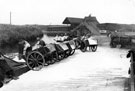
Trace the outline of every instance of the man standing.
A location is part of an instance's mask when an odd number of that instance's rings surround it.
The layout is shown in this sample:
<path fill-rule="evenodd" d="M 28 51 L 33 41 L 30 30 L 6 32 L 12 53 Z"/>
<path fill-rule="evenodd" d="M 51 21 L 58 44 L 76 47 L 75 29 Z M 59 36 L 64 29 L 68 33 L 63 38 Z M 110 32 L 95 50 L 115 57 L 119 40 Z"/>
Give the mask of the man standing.
<path fill-rule="evenodd" d="M 20 42 L 19 40 L 19 60 L 23 59 L 21 58 L 25 59 L 25 56 L 28 54 L 26 53 L 30 50 L 29 49 L 33 50 L 32 49 L 29 43 L 25 40 L 21 40 Z"/>

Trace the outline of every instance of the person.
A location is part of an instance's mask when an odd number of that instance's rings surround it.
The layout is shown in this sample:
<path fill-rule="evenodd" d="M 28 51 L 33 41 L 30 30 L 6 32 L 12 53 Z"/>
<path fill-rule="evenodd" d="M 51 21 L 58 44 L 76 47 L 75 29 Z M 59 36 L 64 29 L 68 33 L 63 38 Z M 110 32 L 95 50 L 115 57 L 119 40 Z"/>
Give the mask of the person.
<path fill-rule="evenodd" d="M 57 34 L 54 39 L 56 42 L 58 40 L 59 36 Z"/>
<path fill-rule="evenodd" d="M 63 37 L 63 41 L 68 41 L 68 36 L 66 32 Z"/>
<path fill-rule="evenodd" d="M 42 38 L 37 37 L 37 45 L 39 45 L 39 47 L 43 47 L 46 46 L 46 42 L 45 44 L 44 40 L 40 39 Z"/>
<path fill-rule="evenodd" d="M 25 57 L 28 53 L 31 49 L 32 51 L 32 48 L 30 44 L 25 40 L 21 39 L 18 44 L 19 46 L 19 60 L 23 59 L 21 58 L 25 59 Z"/>
<path fill-rule="evenodd" d="M 133 73 L 135 76 L 135 49 L 132 49 L 128 51 L 127 58 L 131 57 L 131 53 L 133 55 L 133 59 L 131 59 L 130 61 L 131 63 L 131 60 L 133 60 Z M 131 73 L 131 69 L 130 67 L 128 73 L 130 74 Z"/>

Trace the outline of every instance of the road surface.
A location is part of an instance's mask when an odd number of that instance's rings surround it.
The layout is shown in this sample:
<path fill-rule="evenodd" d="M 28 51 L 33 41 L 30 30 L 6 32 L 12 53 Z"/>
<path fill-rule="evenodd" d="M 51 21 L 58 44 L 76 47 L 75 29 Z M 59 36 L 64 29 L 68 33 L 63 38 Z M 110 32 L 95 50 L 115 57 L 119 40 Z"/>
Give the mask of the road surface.
<path fill-rule="evenodd" d="M 129 59 L 125 58 L 127 51 L 128 50 L 112 49 L 108 47 L 98 47 L 97 51 L 95 52 L 84 52 L 84 53 L 79 50 L 76 50 L 75 54 L 61 61 L 49 66 L 45 67 L 39 71 L 30 71 L 20 76 L 18 80 L 13 80 L 9 83 L 0 88 L 0 91 L 125 91 L 125 89 L 128 89 L 124 86 L 125 84 L 125 80 L 129 77 L 128 72 L 129 64 L 130 66 Z"/>

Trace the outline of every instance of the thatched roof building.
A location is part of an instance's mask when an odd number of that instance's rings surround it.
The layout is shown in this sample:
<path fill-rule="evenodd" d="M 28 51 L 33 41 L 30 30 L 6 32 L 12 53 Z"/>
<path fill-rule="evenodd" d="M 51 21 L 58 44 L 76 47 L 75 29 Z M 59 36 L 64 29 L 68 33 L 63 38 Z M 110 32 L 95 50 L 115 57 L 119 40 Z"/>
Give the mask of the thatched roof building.
<path fill-rule="evenodd" d="M 99 30 L 99 28 L 97 26 L 99 23 L 96 18 L 97 17 L 87 16 L 89 17 L 85 17 L 84 20 L 83 18 L 79 25 L 72 29 L 71 32 L 78 36 L 79 36 L 89 33 L 93 35 L 100 35 Z M 79 18 L 78 22 L 80 20 Z"/>

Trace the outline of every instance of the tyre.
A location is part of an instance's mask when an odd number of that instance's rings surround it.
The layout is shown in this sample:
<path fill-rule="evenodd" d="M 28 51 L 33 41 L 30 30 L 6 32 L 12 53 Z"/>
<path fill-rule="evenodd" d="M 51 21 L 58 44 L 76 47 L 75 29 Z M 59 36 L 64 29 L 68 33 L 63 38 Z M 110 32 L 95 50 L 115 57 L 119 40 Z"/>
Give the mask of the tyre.
<path fill-rule="evenodd" d="M 43 68 L 45 64 L 45 60 L 43 55 L 39 52 L 38 51 L 34 51 L 30 53 L 29 53 L 27 57 L 27 62 L 26 60 L 27 65 L 31 70 L 38 71 L 42 68 Z"/>
<path fill-rule="evenodd" d="M 91 46 L 92 53 L 93 51 L 94 53 L 97 49 L 97 45 L 95 45 Z"/>
<path fill-rule="evenodd" d="M 0 82 L 0 88 L 3 87 L 3 82 Z"/>
<path fill-rule="evenodd" d="M 110 45 L 112 48 L 116 48 L 117 45 L 115 44 L 117 43 L 111 42 Z"/>
<path fill-rule="evenodd" d="M 74 54 L 75 53 L 75 49 L 72 49 L 70 52 L 70 56 Z"/>

